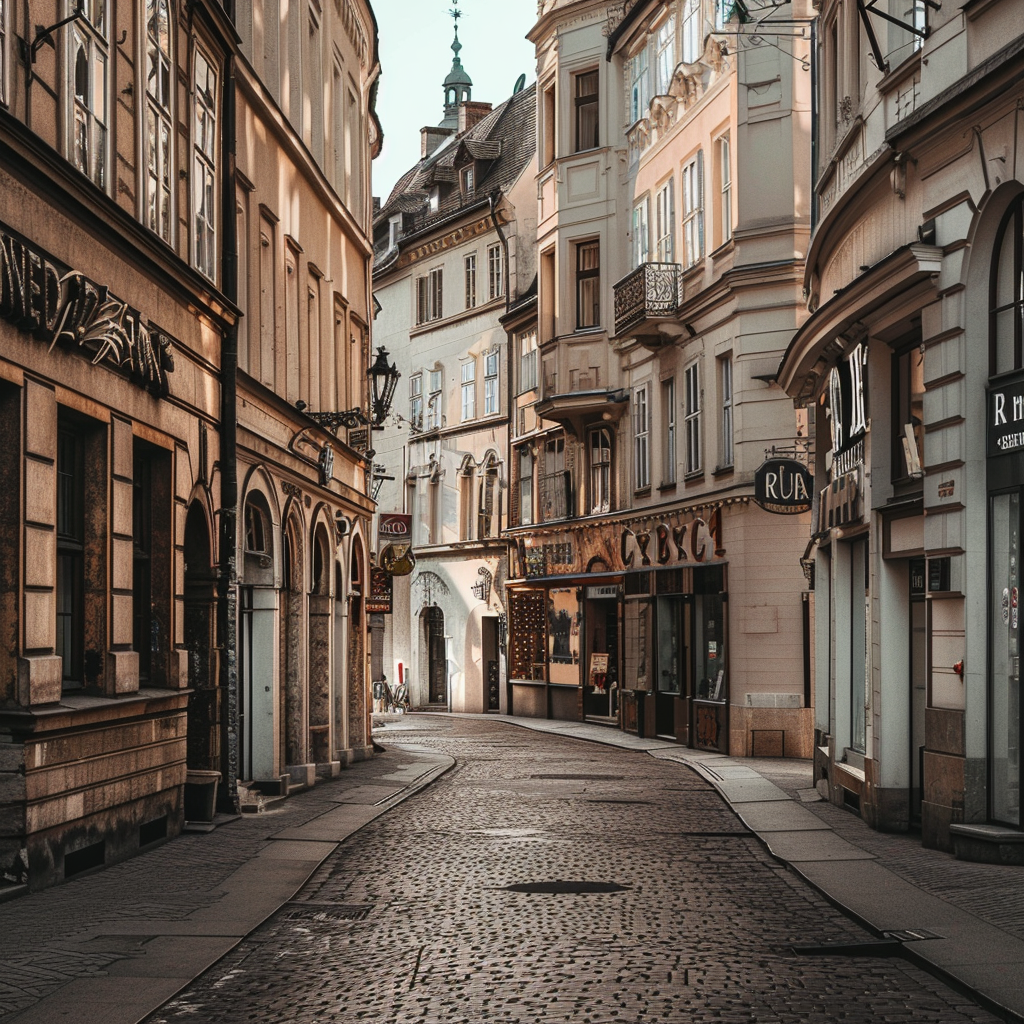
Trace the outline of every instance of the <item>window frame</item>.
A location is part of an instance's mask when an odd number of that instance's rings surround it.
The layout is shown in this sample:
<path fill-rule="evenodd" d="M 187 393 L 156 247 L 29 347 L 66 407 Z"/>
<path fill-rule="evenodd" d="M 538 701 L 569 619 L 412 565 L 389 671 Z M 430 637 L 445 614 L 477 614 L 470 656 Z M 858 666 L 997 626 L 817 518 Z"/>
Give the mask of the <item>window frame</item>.
<path fill-rule="evenodd" d="M 437 266 L 416 278 L 416 326 L 443 319 L 443 266 Z"/>
<path fill-rule="evenodd" d="M 683 63 L 693 64 L 698 61 L 703 52 L 701 45 L 702 37 L 700 22 L 702 17 L 702 0 L 683 0 L 682 15 L 682 32 L 681 59 Z"/>
<path fill-rule="evenodd" d="M 477 304 L 477 254 L 475 251 L 464 256 L 465 305 L 466 310 L 475 308 Z"/>
<path fill-rule="evenodd" d="M 656 192 L 655 201 L 655 219 L 656 253 L 658 262 L 672 264 L 675 260 L 674 233 L 675 218 L 674 199 L 674 176 L 670 176 Z"/>
<path fill-rule="evenodd" d="M 500 414 L 499 370 L 500 366 L 499 353 L 497 349 L 492 349 L 484 354 L 484 400 L 483 413 L 485 417 Z"/>
<path fill-rule="evenodd" d="M 634 492 L 648 491 L 650 487 L 650 393 L 649 386 L 646 382 L 634 388 L 632 405 L 633 445 L 633 476 Z"/>
<path fill-rule="evenodd" d="M 519 525 L 533 525 L 535 521 L 533 504 L 534 486 L 533 474 L 536 461 L 532 450 L 529 445 L 524 445 L 519 449 L 518 472 L 519 500 Z M 523 468 L 527 467 L 526 473 Z"/>
<path fill-rule="evenodd" d="M 539 522 L 546 522 L 562 520 L 568 517 L 569 509 L 566 481 L 566 469 L 565 458 L 566 440 L 563 433 L 555 437 L 548 437 L 543 443 L 541 472 L 539 479 Z"/>
<path fill-rule="evenodd" d="M 700 365 L 699 358 L 689 363 L 684 369 L 684 429 L 685 451 L 685 476 L 689 477 L 703 473 L 702 399 Z"/>
<path fill-rule="evenodd" d="M 671 486 L 676 483 L 677 469 L 677 448 L 676 437 L 677 431 L 675 377 L 670 377 L 662 381 L 662 417 L 664 442 L 662 476 L 662 486 Z"/>
<path fill-rule="evenodd" d="M 719 176 L 720 214 L 719 222 L 720 228 L 720 244 L 724 245 L 731 240 L 733 235 L 732 222 L 732 193 L 731 152 L 730 137 L 728 133 L 719 137 L 716 142 Z"/>
<path fill-rule="evenodd" d="M 633 241 L 631 254 L 634 270 L 646 263 L 650 262 L 649 197 L 645 196 L 633 206 L 632 215 L 632 225 Z"/>
<path fill-rule="evenodd" d="M 592 238 L 575 243 L 576 324 L 574 328 L 578 331 L 599 328 L 601 319 L 600 298 L 600 239 Z M 584 293 L 592 290 L 593 294 L 592 310 L 593 322 L 586 322 L 588 318 L 583 316 L 584 302 Z M 583 268 L 584 254 L 591 251 L 597 254 L 596 266 Z M 591 286 L 588 282 L 595 282 Z"/>
<path fill-rule="evenodd" d="M 1004 214 L 995 235 L 990 268 L 989 293 L 989 377 L 1020 370 L 1024 364 L 1024 192 L 1014 198 Z M 1012 365 L 1006 366 L 1001 365 L 1000 327 L 999 318 L 1007 313 L 1013 326 L 1012 347 Z M 1002 301 L 1000 290 L 1007 280 L 1011 285 L 1010 301 Z M 1010 263 L 1010 273 L 1000 280 L 1000 272 L 1004 261 L 1008 256 Z"/>
<path fill-rule="evenodd" d="M 192 199 L 193 205 L 193 264 L 199 272 L 215 283 L 217 279 L 217 233 L 219 206 L 219 179 L 217 159 L 219 131 L 219 68 L 196 39 L 194 43 L 193 66 L 193 137 L 192 141 L 193 183 Z M 204 97 L 199 88 L 199 74 L 200 60 L 204 63 L 213 81 L 212 96 L 207 90 L 206 97 L 212 104 L 202 102 Z M 203 198 L 200 202 L 199 189 L 201 177 L 204 182 Z"/>
<path fill-rule="evenodd" d="M 580 153 L 600 148 L 600 67 L 594 66 L 573 73 L 574 124 L 573 153 Z M 593 77 L 594 85 L 594 92 L 581 93 L 582 82 Z M 591 126 L 583 121 L 588 115 L 593 117 L 592 128 L 593 136 L 589 137 Z M 595 107 L 593 111 L 588 110 L 591 106 Z M 585 129 L 588 137 L 584 137 Z"/>
<path fill-rule="evenodd" d="M 735 409 L 734 370 L 732 352 L 718 358 L 721 410 L 720 463 L 718 468 L 725 469 L 734 467 L 735 450 Z"/>
<path fill-rule="evenodd" d="M 429 371 L 428 385 L 429 389 L 426 406 L 426 430 L 439 429 L 442 424 L 441 402 L 443 390 L 443 372 L 439 369 L 433 369 Z"/>
<path fill-rule="evenodd" d="M 460 399 L 461 411 L 460 422 L 466 422 L 476 418 L 476 359 L 472 358 L 460 364 Z"/>
<path fill-rule="evenodd" d="M 8 12 L 10 0 L 0 0 L 0 106 L 8 107 L 8 92 L 7 75 L 9 62 L 7 48 L 9 36 L 8 20 Z"/>
<path fill-rule="evenodd" d="M 494 243 L 487 246 L 488 276 L 488 292 L 489 300 L 504 298 L 504 253 L 501 243 Z"/>
<path fill-rule="evenodd" d="M 423 430 L 423 406 L 422 373 L 410 374 L 410 402 L 409 409 L 410 425 L 413 430 Z"/>
<path fill-rule="evenodd" d="M 682 168 L 683 211 L 682 216 L 685 268 L 690 268 L 700 263 L 705 256 L 704 211 L 704 182 L 703 149 L 699 149 L 694 155 Z"/>
<path fill-rule="evenodd" d="M 55 532 L 56 536 L 55 623 L 55 652 L 62 658 L 62 692 L 84 688 L 85 578 L 86 526 L 85 521 L 85 450 L 84 439 L 76 424 L 58 415 L 57 438 Z"/>
<path fill-rule="evenodd" d="M 170 245 L 175 245 L 176 205 L 176 190 L 173 170 L 176 165 L 175 118 L 175 44 L 176 29 L 173 11 L 169 0 L 146 0 L 146 15 L 143 25 L 143 50 L 145 57 L 138 62 L 143 79 L 139 93 L 144 107 L 144 116 L 139 120 L 142 134 L 140 168 L 142 183 L 142 220 L 146 227 Z M 157 16 L 162 6 L 166 7 L 168 20 L 168 50 L 161 50 L 158 37 L 155 50 L 158 55 L 156 63 L 161 69 L 166 61 L 167 93 L 165 104 L 159 90 L 155 95 L 149 88 L 149 70 L 152 56 L 150 26 L 153 18 L 152 9 Z M 153 144 L 162 126 L 167 131 L 166 148 L 158 147 L 154 155 Z M 151 123 L 156 134 L 150 138 Z"/>
<path fill-rule="evenodd" d="M 612 511 L 612 482 L 613 440 L 610 429 L 604 427 L 599 427 L 589 432 L 587 448 L 589 488 L 588 501 L 588 508 L 591 515 L 603 514 Z"/>
<path fill-rule="evenodd" d="M 111 118 L 111 100 L 112 74 L 110 28 L 112 4 L 97 0 L 82 0 L 83 14 L 70 24 L 66 43 L 66 132 L 67 160 L 104 192 L 109 192 L 110 182 Z M 79 46 L 86 52 L 86 73 L 85 94 L 79 93 L 78 68 Z M 83 160 L 79 156 L 83 130 L 86 141 Z M 66 7 L 73 13 L 77 5 L 74 0 L 68 0 Z M 102 102 L 102 118 L 96 111 L 97 101 Z M 97 68 L 101 68 L 101 82 L 96 81 Z M 99 6 L 99 18 L 94 17 Z"/>
<path fill-rule="evenodd" d="M 676 65 L 675 52 L 676 40 L 675 17 L 674 13 L 669 15 L 656 32 L 654 43 L 655 51 L 655 63 L 654 86 L 655 95 L 666 95 L 671 85 Z"/>
<path fill-rule="evenodd" d="M 528 330 L 517 333 L 516 338 L 517 349 L 519 354 L 519 369 L 518 394 L 537 390 L 538 380 L 538 332 L 535 327 Z"/>
<path fill-rule="evenodd" d="M 648 115 L 650 100 L 650 53 L 647 43 L 629 60 L 630 88 L 630 110 L 629 123 L 632 125 Z"/>

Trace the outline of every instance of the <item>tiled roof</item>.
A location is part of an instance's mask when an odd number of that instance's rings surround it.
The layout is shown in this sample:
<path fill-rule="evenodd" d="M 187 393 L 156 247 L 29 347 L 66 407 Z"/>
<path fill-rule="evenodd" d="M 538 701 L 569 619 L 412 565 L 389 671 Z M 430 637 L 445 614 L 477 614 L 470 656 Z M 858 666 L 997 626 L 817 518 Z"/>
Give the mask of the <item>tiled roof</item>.
<path fill-rule="evenodd" d="M 434 224 L 450 220 L 462 210 L 475 206 L 495 192 L 505 192 L 512 186 L 534 155 L 536 147 L 536 88 L 534 84 L 511 97 L 462 134 L 444 142 L 433 154 L 421 160 L 401 177 L 374 219 L 375 254 L 378 270 L 391 260 L 384 260 L 389 240 L 388 221 L 396 213 L 403 213 L 403 237 L 428 229 Z M 476 180 L 474 191 L 464 195 L 459 185 L 461 168 L 475 163 Z M 436 211 L 430 209 L 430 193 L 436 187 L 439 191 Z"/>

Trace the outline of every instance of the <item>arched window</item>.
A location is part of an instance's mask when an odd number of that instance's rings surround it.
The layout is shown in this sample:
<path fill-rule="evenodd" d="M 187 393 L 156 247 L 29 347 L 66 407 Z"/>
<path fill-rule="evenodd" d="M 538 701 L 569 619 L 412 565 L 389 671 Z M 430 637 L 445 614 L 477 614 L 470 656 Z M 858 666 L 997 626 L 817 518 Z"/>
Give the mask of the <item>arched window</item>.
<path fill-rule="evenodd" d="M 260 508 L 250 501 L 246 503 L 244 516 L 245 538 L 245 552 L 250 553 L 262 554 L 268 552 L 268 532 L 264 515 Z"/>
<path fill-rule="evenodd" d="M 485 461 L 481 482 L 480 497 L 479 526 L 479 537 L 482 539 L 496 536 L 498 527 L 497 489 L 498 475 L 498 465 L 496 457 L 492 453 Z"/>
<path fill-rule="evenodd" d="M 996 237 L 990 281 L 990 374 L 994 375 L 1022 368 L 1022 326 L 1024 319 L 1024 198 L 1023 193 L 1014 200 L 1005 214 Z"/>

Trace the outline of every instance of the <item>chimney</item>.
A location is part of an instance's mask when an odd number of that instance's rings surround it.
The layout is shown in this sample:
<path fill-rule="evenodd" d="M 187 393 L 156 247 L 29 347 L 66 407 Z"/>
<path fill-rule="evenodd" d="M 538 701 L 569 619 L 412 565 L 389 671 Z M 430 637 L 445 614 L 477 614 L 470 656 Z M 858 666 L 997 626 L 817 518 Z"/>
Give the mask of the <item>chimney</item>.
<path fill-rule="evenodd" d="M 445 139 L 454 134 L 454 129 L 430 126 L 421 128 L 421 160 L 431 155 Z"/>
<path fill-rule="evenodd" d="M 458 130 L 460 134 L 471 128 L 492 111 L 492 104 L 488 102 L 464 101 L 458 107 Z"/>

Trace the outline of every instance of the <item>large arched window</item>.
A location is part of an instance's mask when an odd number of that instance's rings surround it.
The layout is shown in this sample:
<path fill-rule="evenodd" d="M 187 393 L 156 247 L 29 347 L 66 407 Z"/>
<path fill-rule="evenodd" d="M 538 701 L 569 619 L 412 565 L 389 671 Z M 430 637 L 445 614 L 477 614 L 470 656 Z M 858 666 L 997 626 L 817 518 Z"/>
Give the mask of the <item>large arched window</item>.
<path fill-rule="evenodd" d="M 996 237 L 990 281 L 990 374 L 994 375 L 1022 368 L 1022 326 L 1024 319 L 1024 197 L 1023 193 L 1014 200 L 1004 217 Z"/>

